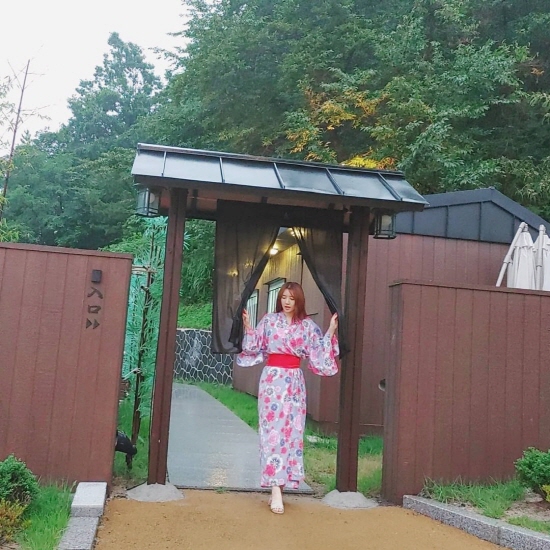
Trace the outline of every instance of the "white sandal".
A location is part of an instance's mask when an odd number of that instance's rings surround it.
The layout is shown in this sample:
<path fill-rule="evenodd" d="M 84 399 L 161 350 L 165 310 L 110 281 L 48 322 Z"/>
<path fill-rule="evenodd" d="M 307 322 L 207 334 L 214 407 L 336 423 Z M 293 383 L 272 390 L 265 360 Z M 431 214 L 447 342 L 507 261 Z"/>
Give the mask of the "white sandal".
<path fill-rule="evenodd" d="M 277 502 L 272 502 L 272 498 L 270 496 L 269 502 L 269 506 L 271 511 L 276 514 L 283 514 L 284 512 L 284 503 L 283 505 L 282 498 L 280 504 Z"/>

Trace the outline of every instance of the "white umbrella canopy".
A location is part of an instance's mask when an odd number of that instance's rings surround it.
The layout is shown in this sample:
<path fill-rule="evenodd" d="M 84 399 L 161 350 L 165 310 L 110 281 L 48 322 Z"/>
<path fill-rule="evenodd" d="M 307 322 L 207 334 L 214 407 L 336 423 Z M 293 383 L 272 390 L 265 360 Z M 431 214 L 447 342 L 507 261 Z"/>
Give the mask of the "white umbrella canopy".
<path fill-rule="evenodd" d="M 535 250 L 528 226 L 524 221 L 520 225 L 508 252 L 506 256 L 497 282 L 497 287 L 501 284 L 505 271 L 507 271 L 507 287 L 536 290 L 535 269 Z"/>
<path fill-rule="evenodd" d="M 539 230 L 539 235 L 534 245 L 536 270 L 535 272 L 536 288 L 538 290 L 550 291 L 550 239 L 546 233 L 546 229 L 544 225 L 540 225 Z"/>

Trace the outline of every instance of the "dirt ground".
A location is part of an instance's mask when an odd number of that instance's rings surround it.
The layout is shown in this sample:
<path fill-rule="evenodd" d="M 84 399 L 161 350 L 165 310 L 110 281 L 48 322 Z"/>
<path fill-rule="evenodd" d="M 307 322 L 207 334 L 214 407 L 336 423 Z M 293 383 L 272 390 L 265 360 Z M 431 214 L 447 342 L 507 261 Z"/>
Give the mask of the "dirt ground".
<path fill-rule="evenodd" d="M 550 521 L 550 503 L 545 501 L 542 497 L 537 494 L 532 492 L 528 492 L 523 501 L 514 503 L 504 514 L 504 519 L 523 516 L 533 520 L 544 521 Z"/>
<path fill-rule="evenodd" d="M 398 507 L 382 507 L 366 510 L 341 510 L 328 507 L 315 498 L 302 496 L 285 496 L 285 515 L 275 515 L 269 511 L 266 494 L 184 490 L 184 500 L 166 503 L 150 503 L 114 498 L 109 501 L 98 532 L 96 550 L 152 549 L 159 550 L 330 550 L 436 550 L 495 549 L 499 547 L 425 517 Z"/>

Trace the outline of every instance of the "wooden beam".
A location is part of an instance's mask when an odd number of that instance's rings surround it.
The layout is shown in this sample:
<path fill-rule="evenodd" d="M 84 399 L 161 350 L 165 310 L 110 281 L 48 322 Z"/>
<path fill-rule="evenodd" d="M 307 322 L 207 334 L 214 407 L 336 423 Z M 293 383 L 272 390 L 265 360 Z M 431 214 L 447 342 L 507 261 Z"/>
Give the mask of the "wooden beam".
<path fill-rule="evenodd" d="M 341 492 L 357 492 L 358 450 L 360 427 L 361 374 L 363 366 L 363 342 L 365 307 L 367 259 L 369 233 L 370 211 L 365 207 L 352 207 L 350 221 L 348 241 L 344 316 L 346 333 L 350 351 L 342 360 L 341 369 L 338 446 L 337 453 L 336 488 Z"/>
<path fill-rule="evenodd" d="M 165 484 L 167 472 L 168 439 L 175 353 L 177 323 L 183 252 L 183 244 L 186 215 L 187 190 L 171 189 L 164 268 L 163 289 L 160 317 L 159 335 L 157 348 L 156 367 L 153 395 L 149 451 L 148 484 Z"/>

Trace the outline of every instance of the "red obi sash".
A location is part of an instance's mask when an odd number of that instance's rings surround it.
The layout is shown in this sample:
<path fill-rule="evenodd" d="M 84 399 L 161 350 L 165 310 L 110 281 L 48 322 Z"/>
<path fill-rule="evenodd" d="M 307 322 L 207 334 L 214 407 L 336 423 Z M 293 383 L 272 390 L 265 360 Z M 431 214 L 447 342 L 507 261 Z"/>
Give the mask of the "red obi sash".
<path fill-rule="evenodd" d="M 300 358 L 296 356 L 288 354 L 269 354 L 266 366 L 274 366 L 286 368 L 300 368 Z"/>

